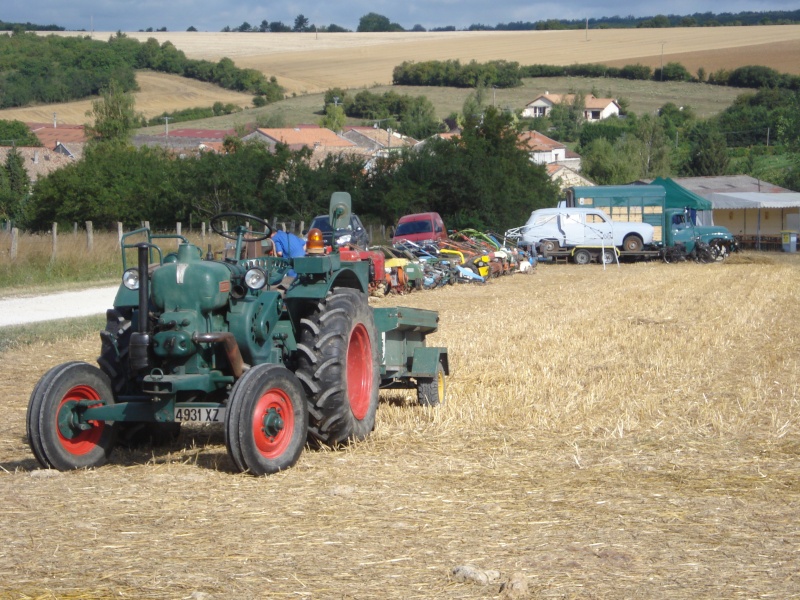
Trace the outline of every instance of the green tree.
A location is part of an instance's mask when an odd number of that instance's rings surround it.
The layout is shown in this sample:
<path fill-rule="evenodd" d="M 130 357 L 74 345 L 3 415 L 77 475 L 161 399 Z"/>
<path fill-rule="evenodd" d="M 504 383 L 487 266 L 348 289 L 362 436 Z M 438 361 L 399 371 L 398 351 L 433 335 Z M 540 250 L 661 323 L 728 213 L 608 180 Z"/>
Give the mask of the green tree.
<path fill-rule="evenodd" d="M 686 169 L 689 174 L 695 176 L 710 176 L 726 174 L 730 159 L 724 136 L 715 128 L 706 122 L 695 127 L 689 135 L 690 145 L 690 151 L 689 160 Z"/>
<path fill-rule="evenodd" d="M 639 156 L 641 143 L 631 136 L 624 136 L 613 143 L 605 138 L 598 138 L 591 141 L 582 154 L 582 173 L 593 181 L 600 185 L 628 184 L 639 177 Z"/>
<path fill-rule="evenodd" d="M 294 24 L 293 31 L 298 32 L 302 32 L 307 31 L 309 24 L 309 19 L 304 16 L 303 14 L 299 14 L 295 19 Z"/>
<path fill-rule="evenodd" d="M 424 139 L 440 131 L 442 127 L 441 121 L 436 116 L 435 108 L 432 102 L 427 98 L 423 96 L 419 96 L 413 100 L 407 108 L 400 115 L 400 132 L 413 138 L 420 140 Z"/>
<path fill-rule="evenodd" d="M 572 102 L 564 101 L 553 106 L 550 112 L 549 118 L 553 128 L 553 137 L 561 141 L 574 141 L 578 139 L 581 128 L 585 121 L 584 115 L 585 105 L 585 96 L 581 93 L 576 93 Z"/>
<path fill-rule="evenodd" d="M 344 109 L 341 105 L 329 104 L 325 108 L 325 115 L 320 122 L 320 126 L 331 130 L 337 132 L 341 131 L 344 127 L 346 120 Z"/>
<path fill-rule="evenodd" d="M 41 146 L 41 142 L 24 122 L 16 120 L 0 120 L 0 146 Z"/>
<path fill-rule="evenodd" d="M 634 134 L 641 145 L 638 152 L 639 158 L 639 169 L 638 178 L 652 178 L 670 175 L 670 147 L 662 123 L 650 115 L 645 115 L 635 123 Z"/>
<path fill-rule="evenodd" d="M 14 148 L 8 154 L 4 163 L 0 169 L 0 219 L 7 219 L 16 222 L 24 220 L 26 200 L 29 192 L 30 180 L 24 165 L 24 159 Z"/>
<path fill-rule="evenodd" d="M 101 99 L 92 102 L 92 111 L 87 111 L 86 116 L 93 116 L 93 124 L 86 126 L 87 133 L 97 141 L 112 142 L 127 142 L 137 124 L 137 117 L 135 111 L 135 101 L 132 94 L 124 92 L 113 79 L 101 95 Z"/>
<path fill-rule="evenodd" d="M 371 12 L 360 18 L 357 30 L 359 32 L 380 32 L 403 31 L 403 28 L 396 23 L 392 23 L 387 17 L 373 12 Z"/>

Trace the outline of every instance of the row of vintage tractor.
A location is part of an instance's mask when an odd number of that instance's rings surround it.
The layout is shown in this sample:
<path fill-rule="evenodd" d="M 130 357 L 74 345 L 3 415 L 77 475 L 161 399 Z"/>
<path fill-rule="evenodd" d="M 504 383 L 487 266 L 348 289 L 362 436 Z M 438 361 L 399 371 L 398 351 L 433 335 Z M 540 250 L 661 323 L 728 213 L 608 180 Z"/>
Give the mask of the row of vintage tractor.
<path fill-rule="evenodd" d="M 339 249 L 340 254 L 348 260 L 364 260 L 370 263 L 370 294 L 377 296 L 392 294 L 403 294 L 416 290 L 432 289 L 458 283 L 485 283 L 494 278 L 518 272 L 529 272 L 536 264 L 525 251 L 504 244 L 499 236 L 470 229 L 451 231 L 448 238 L 419 244 L 412 241 L 404 241 L 390 245 L 361 248 L 354 246 Z"/>

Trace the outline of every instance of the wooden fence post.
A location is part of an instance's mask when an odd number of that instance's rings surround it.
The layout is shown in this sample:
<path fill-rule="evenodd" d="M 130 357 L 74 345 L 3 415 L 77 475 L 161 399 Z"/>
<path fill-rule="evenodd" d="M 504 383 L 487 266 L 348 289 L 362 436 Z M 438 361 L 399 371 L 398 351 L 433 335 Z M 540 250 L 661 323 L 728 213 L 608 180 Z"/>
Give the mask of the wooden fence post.
<path fill-rule="evenodd" d="M 51 232 L 52 240 L 51 261 L 55 260 L 57 253 L 57 235 L 58 227 L 57 223 L 53 223 Z"/>
<path fill-rule="evenodd" d="M 150 222 L 148 221 L 144 221 L 144 226 L 146 229 L 150 229 Z"/>
<path fill-rule="evenodd" d="M 201 224 L 201 236 L 203 241 L 205 242 L 206 232 L 206 224 L 204 220 Z"/>
<path fill-rule="evenodd" d="M 123 226 L 122 222 L 117 222 L 117 232 L 118 236 L 117 243 L 117 248 L 121 248 L 122 243 L 123 231 Z"/>
<path fill-rule="evenodd" d="M 299 233 L 301 236 L 304 229 L 304 222 L 302 219 L 299 224 Z"/>
<path fill-rule="evenodd" d="M 73 222 L 73 236 L 77 236 L 78 228 L 78 224 L 77 222 Z"/>
<path fill-rule="evenodd" d="M 86 228 L 87 244 L 87 250 L 92 253 L 93 249 L 93 221 L 86 221 L 85 224 Z"/>
<path fill-rule="evenodd" d="M 10 258 L 12 261 L 16 259 L 17 256 L 19 232 L 18 228 L 15 227 L 11 229 L 11 239 Z"/>
<path fill-rule="evenodd" d="M 176 233 L 177 235 L 181 235 L 182 233 L 182 224 L 181 222 L 177 222 L 176 225 Z"/>

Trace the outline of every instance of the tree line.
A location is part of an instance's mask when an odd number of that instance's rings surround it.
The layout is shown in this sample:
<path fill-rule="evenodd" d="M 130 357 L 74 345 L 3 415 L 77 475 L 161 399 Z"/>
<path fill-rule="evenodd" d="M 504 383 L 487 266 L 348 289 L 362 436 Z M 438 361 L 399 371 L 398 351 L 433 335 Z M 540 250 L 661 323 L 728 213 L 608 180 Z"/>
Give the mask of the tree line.
<path fill-rule="evenodd" d="M 25 106 L 34 103 L 56 103 L 80 99 L 99 94 L 113 80 L 125 91 L 137 90 L 135 70 L 147 69 L 174 74 L 215 84 L 227 89 L 254 94 L 259 105 L 283 99 L 284 91 L 274 77 L 268 78 L 258 70 L 238 68 L 230 58 L 222 58 L 217 62 L 189 59 L 169 41 L 160 44 L 153 37 L 142 43 L 119 32 L 106 42 L 84 37 L 39 36 L 32 33 L 15 32 L 12 36 L 0 36 L 0 108 Z"/>
<path fill-rule="evenodd" d="M 719 13 L 707 12 L 688 15 L 659 15 L 645 17 L 617 16 L 583 19 L 549 19 L 537 21 L 519 21 L 493 25 L 473 24 L 464 29 L 470 31 L 531 31 L 581 29 L 588 27 L 596 29 L 645 28 L 744 26 L 794 24 L 800 22 L 800 9 L 791 11 L 745 11 L 737 13 Z M 252 25 L 246 21 L 237 27 L 225 26 L 222 32 L 259 32 L 263 33 L 312 31 L 334 33 L 352 31 L 338 25 L 312 25 L 302 13 L 295 18 L 293 26 L 277 21 L 262 20 L 260 25 Z M 424 32 L 429 30 L 418 23 L 408 29 L 373 11 L 359 18 L 357 32 Z M 450 31 L 458 31 L 455 26 L 447 25 L 430 28 L 433 32 Z M 195 27 L 190 27 L 188 31 L 196 31 Z"/>
<path fill-rule="evenodd" d="M 670 62 L 654 69 L 646 65 L 634 64 L 621 67 L 612 67 L 597 63 L 562 65 L 537 64 L 521 66 L 516 62 L 506 61 L 490 61 L 484 64 L 473 60 L 464 65 L 458 60 L 433 60 L 420 62 L 405 61 L 393 69 L 393 85 L 437 86 L 469 88 L 484 85 L 502 88 L 515 87 L 522 84 L 522 78 L 553 77 L 602 77 L 635 80 L 670 81 L 694 81 L 724 86 L 750 88 L 781 88 L 793 90 L 800 89 L 800 76 L 782 73 L 769 67 L 755 65 L 739 67 L 734 69 L 721 69 L 709 74 L 701 67 L 694 76 L 679 62 Z"/>

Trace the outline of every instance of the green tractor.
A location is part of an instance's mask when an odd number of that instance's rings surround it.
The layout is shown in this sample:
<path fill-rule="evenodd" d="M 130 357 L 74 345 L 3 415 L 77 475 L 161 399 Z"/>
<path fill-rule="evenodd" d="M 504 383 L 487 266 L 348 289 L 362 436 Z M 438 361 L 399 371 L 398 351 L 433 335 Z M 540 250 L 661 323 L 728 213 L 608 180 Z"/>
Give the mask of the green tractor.
<path fill-rule="evenodd" d="M 257 475 L 273 473 L 294 466 L 306 444 L 336 447 L 349 441 L 365 439 L 374 428 L 380 388 L 416 388 L 419 403 L 435 407 L 445 400 L 445 377 L 449 372 L 447 349 L 426 346 L 426 335 L 438 329 L 438 314 L 433 311 L 400 307 L 374 309 L 367 304 L 371 262 L 342 260 L 336 248 L 325 254 L 320 235 L 310 231 L 306 256 L 293 259 L 268 255 L 263 249 L 272 230 L 266 221 L 251 215 L 224 212 L 211 219 L 211 229 L 227 240 L 234 255 L 216 260 L 209 245 L 207 256 L 181 236 L 152 234 L 148 229 L 133 231 L 122 238 L 123 280 L 107 319 L 98 366 L 72 361 L 52 368 L 39 381 L 31 394 L 27 414 L 27 435 L 32 452 L 43 467 L 64 470 L 104 465 L 116 443 L 162 442 L 177 436 L 182 422 L 221 423 L 227 450 L 237 470 Z M 330 223 L 346 225 L 350 219 L 350 195 L 339 191 L 331 196 Z M 156 243 L 161 237 L 177 241 L 177 252 L 164 254 Z M 125 251 L 136 251 L 138 264 L 128 270 Z M 127 239 L 137 234 L 148 241 L 131 245 Z"/>

